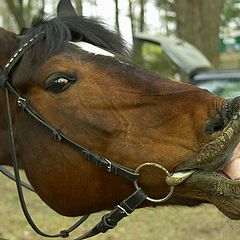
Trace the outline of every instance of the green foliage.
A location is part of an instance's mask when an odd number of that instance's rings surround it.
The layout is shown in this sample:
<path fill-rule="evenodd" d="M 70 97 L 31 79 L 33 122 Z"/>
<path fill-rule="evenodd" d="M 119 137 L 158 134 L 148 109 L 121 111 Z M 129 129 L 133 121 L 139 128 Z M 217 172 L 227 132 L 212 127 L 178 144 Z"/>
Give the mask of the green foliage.
<path fill-rule="evenodd" d="M 163 51 L 163 50 L 160 45 L 146 42 L 142 44 L 142 57 L 137 62 L 146 68 L 150 70 L 155 72 L 160 73 L 171 78 L 174 78 L 176 74 L 179 70 L 173 62 L 167 57 Z"/>
<path fill-rule="evenodd" d="M 240 17 L 239 19 L 240 13 L 240 0 L 225 0 L 224 8 L 222 14 L 221 13 L 222 25 L 224 27 L 229 27 L 229 24 L 233 23 L 239 30 L 240 22 Z"/>
<path fill-rule="evenodd" d="M 174 10 L 174 0 L 154 0 L 154 3 L 156 7 L 157 7 L 159 12 L 161 16 L 162 22 L 161 24 L 165 26 L 166 33 L 169 34 L 170 34 L 169 26 L 167 26 L 171 23 L 175 23 L 176 21 L 176 14 Z"/>
<path fill-rule="evenodd" d="M 155 5 L 160 8 L 162 8 L 164 6 L 168 6 L 168 10 L 169 9 L 173 10 L 173 6 L 174 0 L 155 0 Z"/>

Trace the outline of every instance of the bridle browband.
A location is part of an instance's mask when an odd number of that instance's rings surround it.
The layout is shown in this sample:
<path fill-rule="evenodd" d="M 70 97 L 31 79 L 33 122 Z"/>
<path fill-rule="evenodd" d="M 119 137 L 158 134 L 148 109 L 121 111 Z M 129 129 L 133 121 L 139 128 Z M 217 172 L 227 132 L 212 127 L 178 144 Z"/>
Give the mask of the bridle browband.
<path fill-rule="evenodd" d="M 65 238 L 69 236 L 69 234 L 88 218 L 88 215 L 83 216 L 78 222 L 66 230 L 60 231 L 60 233 L 51 235 L 43 232 L 35 225 L 27 209 L 23 193 L 22 186 L 27 185 L 21 181 L 16 153 L 14 136 L 10 104 L 10 93 L 16 98 L 18 106 L 27 114 L 29 115 L 53 134 L 55 140 L 68 145 L 72 148 L 78 151 L 88 160 L 107 171 L 107 172 L 119 175 L 133 183 L 136 189 L 130 196 L 125 199 L 110 212 L 104 215 L 99 223 L 89 231 L 83 235 L 74 240 L 80 240 L 88 238 L 104 232 L 115 227 L 121 219 L 132 213 L 143 201 L 147 200 L 156 203 L 166 202 L 173 195 L 174 186 L 181 182 L 166 181 L 170 188 L 170 190 L 167 196 L 161 199 L 153 199 L 148 196 L 138 184 L 139 175 L 140 169 L 150 166 L 157 168 L 166 175 L 168 179 L 172 180 L 172 175 L 162 166 L 156 163 L 145 163 L 141 165 L 135 170 L 130 169 L 96 154 L 73 141 L 51 125 L 30 105 L 29 101 L 22 97 L 9 81 L 10 75 L 14 69 L 15 66 L 23 56 L 26 51 L 37 41 L 46 35 L 42 32 L 33 37 L 19 48 L 13 55 L 3 69 L 0 69 L 0 88 L 5 92 L 7 109 L 8 121 L 9 142 L 13 168 L 15 173 L 11 177 L 16 183 L 20 203 L 25 216 L 28 222 L 35 231 L 42 236 L 47 237 L 60 237 Z M 30 190 L 34 190 L 30 185 Z M 9 176 L 9 173 L 4 174 Z"/>

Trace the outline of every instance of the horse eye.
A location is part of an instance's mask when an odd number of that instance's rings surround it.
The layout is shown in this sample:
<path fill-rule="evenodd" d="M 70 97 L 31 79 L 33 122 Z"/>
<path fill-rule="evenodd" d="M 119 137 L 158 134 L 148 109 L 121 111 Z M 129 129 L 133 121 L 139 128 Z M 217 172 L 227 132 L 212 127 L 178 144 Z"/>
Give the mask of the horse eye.
<path fill-rule="evenodd" d="M 53 93 L 60 93 L 64 91 L 71 86 L 71 84 L 75 82 L 76 80 L 76 76 L 75 74 L 69 75 L 55 74 L 51 76 L 47 80 L 44 85 L 44 89 Z"/>

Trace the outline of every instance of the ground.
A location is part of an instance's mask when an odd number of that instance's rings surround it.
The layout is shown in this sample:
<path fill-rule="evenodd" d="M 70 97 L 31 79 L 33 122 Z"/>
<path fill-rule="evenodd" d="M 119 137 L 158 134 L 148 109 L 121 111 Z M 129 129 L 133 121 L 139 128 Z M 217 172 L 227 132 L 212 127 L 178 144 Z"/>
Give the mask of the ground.
<path fill-rule="evenodd" d="M 137 210 L 130 216 L 122 221 L 117 228 L 109 232 L 93 238 L 93 240 L 173 240 L 184 240 L 188 239 L 195 240 L 240 240 L 240 222 L 230 220 L 223 216 L 213 205 L 204 205 L 202 206 L 193 208 L 181 207 L 167 207 L 149 208 Z M 0 240 L 39 240 L 44 238 L 35 234 L 26 221 L 19 206 L 18 200 L 14 183 L 0 175 L 0 191 L 1 195 L 0 204 L 0 214 L 1 218 L 0 231 Z M 41 229 L 50 233 L 55 233 L 69 226 L 75 219 L 62 217 L 50 210 L 35 194 L 25 191 L 27 202 L 32 216 Z M 99 213 L 92 216 L 82 227 L 72 234 L 70 239 L 73 239 L 91 228 L 101 217 L 103 213 Z"/>

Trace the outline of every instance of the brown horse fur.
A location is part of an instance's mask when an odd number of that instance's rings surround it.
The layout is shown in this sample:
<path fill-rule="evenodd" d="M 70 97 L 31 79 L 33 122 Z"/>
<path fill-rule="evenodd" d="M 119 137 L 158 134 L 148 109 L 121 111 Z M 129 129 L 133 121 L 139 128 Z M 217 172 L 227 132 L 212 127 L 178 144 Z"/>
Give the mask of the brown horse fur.
<path fill-rule="evenodd" d="M 13 74 L 12 81 L 15 87 L 30 101 L 32 106 L 51 124 L 76 142 L 100 155 L 133 169 L 146 162 L 155 162 L 162 165 L 172 172 L 184 162 L 196 159 L 201 149 L 214 139 L 213 135 L 205 131 L 206 124 L 220 114 L 225 103 L 223 99 L 191 85 L 174 82 L 165 78 L 142 69 L 113 51 L 116 57 L 107 57 L 87 53 L 66 42 L 46 58 L 40 56 L 45 42 L 49 39 L 44 39 L 25 55 Z M 52 208 L 63 215 L 75 216 L 111 208 L 135 190 L 132 183 L 118 176 L 110 174 L 88 162 L 80 153 L 61 143 L 54 141 L 50 133 L 16 106 L 15 101 L 12 101 L 15 135 L 18 157 L 21 162 L 29 180 L 41 198 Z M 163 174 L 154 168 L 148 168 L 141 171 L 140 184 L 151 197 L 162 197 L 168 192 L 168 186 L 164 183 Z M 71 74 L 76 74 L 77 79 L 75 83 L 66 90 L 58 94 L 45 90 L 44 86 L 56 72 Z M 0 34 L 0 65 L 4 66 L 20 40 L 16 35 L 1 29 Z M 0 96 L 1 111 L 0 120 L 0 162 L 6 164 L 9 159 L 9 151 L 7 146 L 5 106 L 4 96 L 1 91 Z M 197 202 L 205 202 L 209 198 L 196 196 L 193 191 L 189 191 L 189 186 L 184 184 L 176 188 L 174 195 L 168 203 L 172 204 L 179 203 L 188 205 Z"/>
<path fill-rule="evenodd" d="M 1 111 L 0 118 L 0 137 L 1 141 L 0 148 L 0 160 L 1 164 L 10 164 L 10 153 L 8 148 L 7 133 L 7 127 L 8 129 L 7 122 L 7 115 L 5 111 L 6 101 L 1 91 L 0 96 L 0 107 Z M 2 28 L 0 28 L 0 67 L 3 67 L 9 59 L 17 47 L 17 44 L 19 41 L 15 33 L 10 32 L 6 31 Z"/>

